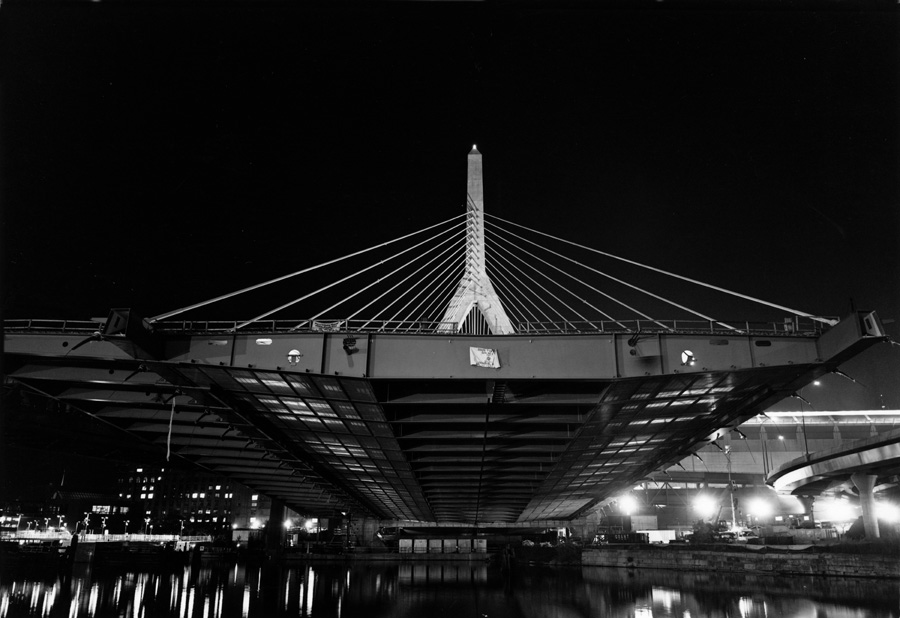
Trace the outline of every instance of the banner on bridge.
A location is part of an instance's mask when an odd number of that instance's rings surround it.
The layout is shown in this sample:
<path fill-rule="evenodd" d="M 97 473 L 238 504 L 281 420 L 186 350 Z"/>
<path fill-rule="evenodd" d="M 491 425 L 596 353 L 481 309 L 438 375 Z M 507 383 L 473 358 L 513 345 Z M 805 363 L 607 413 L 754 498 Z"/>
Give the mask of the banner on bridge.
<path fill-rule="evenodd" d="M 476 347 L 470 347 L 470 364 L 474 366 L 494 368 L 500 368 L 499 356 L 496 350 Z"/>

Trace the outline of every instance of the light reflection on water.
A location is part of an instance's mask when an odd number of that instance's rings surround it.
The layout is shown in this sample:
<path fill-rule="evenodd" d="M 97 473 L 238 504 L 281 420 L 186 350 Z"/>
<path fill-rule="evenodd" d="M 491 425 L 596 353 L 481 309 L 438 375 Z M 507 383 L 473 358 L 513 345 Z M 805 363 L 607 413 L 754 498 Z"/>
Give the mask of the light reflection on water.
<path fill-rule="evenodd" d="M 789 578 L 650 570 L 629 571 L 596 567 L 570 568 L 522 568 L 511 577 L 483 564 L 346 564 L 334 562 L 282 567 L 271 565 L 260 567 L 231 566 L 180 569 L 175 572 L 92 571 L 83 567 L 67 577 L 40 577 L 11 573 L 0 574 L 0 618 L 16 618 L 20 616 L 104 618 L 110 616 L 133 618 L 268 618 L 273 616 L 355 618 L 400 618 L 424 616 L 459 618 L 576 618 L 601 616 L 612 618 L 900 618 L 900 592 L 896 581 L 848 580 L 802 577 Z"/>

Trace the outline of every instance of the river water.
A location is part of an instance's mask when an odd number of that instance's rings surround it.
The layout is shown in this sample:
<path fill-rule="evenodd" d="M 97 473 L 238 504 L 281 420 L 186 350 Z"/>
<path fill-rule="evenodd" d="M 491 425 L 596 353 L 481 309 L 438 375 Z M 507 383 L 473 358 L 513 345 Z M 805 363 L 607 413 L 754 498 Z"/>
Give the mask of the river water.
<path fill-rule="evenodd" d="M 291 567 L 246 567 L 242 565 L 180 569 L 174 572 L 104 571 L 76 567 L 72 575 L 45 577 L 13 573 L 0 574 L 0 618 L 27 616 L 158 618 L 268 618 L 272 617 L 377 618 L 506 618 L 665 618 L 851 618 L 900 617 L 900 588 L 897 581 L 800 577 L 791 578 L 643 570 L 630 571 L 601 567 L 521 567 L 511 575 L 483 564 L 375 564 L 313 563 Z"/>

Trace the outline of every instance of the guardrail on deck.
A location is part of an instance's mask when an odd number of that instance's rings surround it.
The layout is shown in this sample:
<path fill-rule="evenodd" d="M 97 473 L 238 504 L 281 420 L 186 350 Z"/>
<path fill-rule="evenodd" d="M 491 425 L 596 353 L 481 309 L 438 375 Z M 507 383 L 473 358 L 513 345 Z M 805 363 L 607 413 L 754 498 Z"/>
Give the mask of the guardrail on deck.
<path fill-rule="evenodd" d="M 516 323 L 516 333 L 532 336 L 570 334 L 694 334 L 792 336 L 817 336 L 829 328 L 827 323 L 811 318 L 794 316 L 780 321 L 749 321 L 727 320 L 716 321 L 696 320 L 648 320 L 558 321 L 548 322 L 532 321 Z M 234 331 L 241 321 L 180 320 L 155 322 L 152 326 L 159 332 L 177 334 L 221 334 L 237 332 L 251 334 L 270 334 L 324 332 L 347 334 L 389 333 L 402 334 L 467 335 L 457 332 L 454 323 L 422 321 L 392 321 L 349 319 L 329 320 L 268 320 L 251 323 L 239 331 Z M 4 330 L 14 333 L 79 333 L 87 336 L 102 331 L 103 321 L 36 319 L 13 319 L 4 321 Z M 837 318 L 823 318 L 836 322 Z"/>

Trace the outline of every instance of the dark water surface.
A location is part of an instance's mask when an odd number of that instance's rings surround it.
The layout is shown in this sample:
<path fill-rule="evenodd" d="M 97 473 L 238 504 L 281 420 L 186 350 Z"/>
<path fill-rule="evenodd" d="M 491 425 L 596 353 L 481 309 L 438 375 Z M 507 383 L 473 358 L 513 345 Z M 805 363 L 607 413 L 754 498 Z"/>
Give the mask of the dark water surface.
<path fill-rule="evenodd" d="M 601 567 L 520 568 L 511 576 L 486 565 L 417 564 L 363 565 L 336 563 L 315 563 L 296 567 L 262 567 L 228 566 L 184 569 L 165 573 L 76 569 L 71 576 L 51 577 L 12 573 L 0 574 L 0 618 L 27 616 L 160 618 L 231 618 L 306 617 L 374 618 L 379 617 L 522 618 L 664 618 L 734 617 L 739 618 L 839 618 L 900 617 L 900 589 L 897 581 L 746 576 L 649 570 L 626 571 Z"/>

